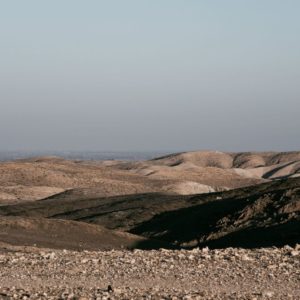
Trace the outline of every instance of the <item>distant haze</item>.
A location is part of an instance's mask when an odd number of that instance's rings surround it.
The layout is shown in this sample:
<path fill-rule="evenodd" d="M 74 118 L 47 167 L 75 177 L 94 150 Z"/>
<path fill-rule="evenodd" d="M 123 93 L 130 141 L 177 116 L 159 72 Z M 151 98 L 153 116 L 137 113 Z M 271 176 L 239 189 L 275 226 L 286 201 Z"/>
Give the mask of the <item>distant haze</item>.
<path fill-rule="evenodd" d="M 0 151 L 14 150 L 39 151 L 47 150 L 158 151 L 173 151 L 203 149 L 213 149 L 227 151 L 260 150 L 300 150 L 300 0 L 204 1 L 198 0 L 132 1 L 95 1 L 58 0 L 47 1 L 29 0 L 24 1 L 2 1 L 0 12 Z"/>

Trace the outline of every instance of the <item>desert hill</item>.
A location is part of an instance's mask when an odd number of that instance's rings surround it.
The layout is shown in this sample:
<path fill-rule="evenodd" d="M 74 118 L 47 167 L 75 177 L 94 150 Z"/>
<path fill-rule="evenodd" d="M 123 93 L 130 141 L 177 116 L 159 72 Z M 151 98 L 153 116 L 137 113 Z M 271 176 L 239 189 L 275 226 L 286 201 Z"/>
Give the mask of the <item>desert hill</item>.
<path fill-rule="evenodd" d="M 201 247 L 208 246 L 213 248 L 236 247 L 243 247 L 250 248 L 274 246 L 282 246 L 287 244 L 294 245 L 300 241 L 300 179 L 289 179 L 270 184 L 260 186 L 251 190 L 247 190 L 236 191 L 236 195 L 232 192 L 227 195 L 223 193 L 215 200 L 205 201 L 205 194 L 201 197 L 204 201 L 202 203 L 188 207 L 162 213 L 143 223 L 130 231 L 137 234 L 149 237 L 154 237 L 186 247 Z"/>
<path fill-rule="evenodd" d="M 40 157 L 0 163 L 0 204 L 21 202 L 25 200 L 39 200 L 72 189 L 89 189 L 91 194 L 102 197 L 143 193 L 163 193 L 187 195 L 220 191 L 254 185 L 276 179 L 299 176 L 300 164 L 300 152 L 277 153 L 273 152 L 258 153 L 227 153 L 212 151 L 200 151 L 175 154 L 146 161 L 129 162 L 123 161 L 85 161 L 67 160 L 57 157 Z"/>
<path fill-rule="evenodd" d="M 174 154 L 143 162 L 134 162 L 120 163 L 113 166 L 117 169 L 127 170 L 132 173 L 142 175 L 152 179 L 159 179 L 157 180 L 168 179 L 175 180 L 179 178 L 182 180 L 181 185 L 186 185 L 187 193 L 181 192 L 181 194 L 191 194 L 191 187 L 196 183 L 201 184 L 206 186 L 206 188 L 202 187 L 203 192 L 224 190 L 252 185 L 275 179 L 300 176 L 300 152 L 283 152 L 285 153 L 270 152 L 226 153 L 215 151 L 199 151 L 197 152 L 189 152 Z"/>
<path fill-rule="evenodd" d="M 128 233 L 109 230 L 103 227 L 89 224 L 82 222 L 78 222 L 55 219 L 37 218 L 11 217 L 0 217 L 0 241 L 9 245 L 20 246 L 35 246 L 43 248 L 58 249 L 85 250 L 100 250 L 123 249 L 145 249 L 149 248 L 153 249 L 162 247 L 169 248 L 168 244 L 148 239 Z"/>
<path fill-rule="evenodd" d="M 72 190 L 38 201 L 0 207 L 0 215 L 5 216 L 11 216 L 60 219 L 97 224 L 112 230 L 125 231 L 148 238 L 152 238 L 183 247 L 209 246 L 214 247 L 240 246 L 249 247 L 280 245 L 287 243 L 296 244 L 300 239 L 300 178 L 288 178 L 258 185 L 222 192 L 194 195 L 174 195 L 158 193 L 151 193 L 99 198 L 94 196 L 90 198 L 80 190 L 76 192 Z"/>
<path fill-rule="evenodd" d="M 247 152 L 229 153 L 217 151 L 196 151 L 192 152 L 186 152 L 168 155 L 163 157 L 156 158 L 150 161 L 156 163 L 170 166 L 174 166 L 189 162 L 202 167 L 216 167 L 225 169 L 232 168 L 251 168 L 271 166 L 278 164 L 286 163 L 291 162 L 300 161 L 300 152 Z"/>
<path fill-rule="evenodd" d="M 77 244 L 89 249 L 155 247 L 160 243 L 166 247 L 179 247 L 190 248 L 207 245 L 212 248 L 235 246 L 245 247 L 276 246 L 299 243 L 300 193 L 300 161 L 298 152 L 276 153 L 272 152 L 256 153 L 227 153 L 207 151 L 174 154 L 146 161 L 73 161 L 55 157 L 40 157 L 0 163 L 0 241 L 28 245 L 36 244 L 42 247 L 64 247 L 73 249 Z"/>

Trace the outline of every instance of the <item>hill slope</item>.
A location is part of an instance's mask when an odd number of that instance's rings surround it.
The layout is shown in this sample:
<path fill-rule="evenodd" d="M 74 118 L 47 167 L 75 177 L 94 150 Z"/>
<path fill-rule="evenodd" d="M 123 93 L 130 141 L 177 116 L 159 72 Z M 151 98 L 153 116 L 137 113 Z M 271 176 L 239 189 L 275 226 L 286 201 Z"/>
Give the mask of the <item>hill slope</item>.
<path fill-rule="evenodd" d="M 248 247 L 281 246 L 287 244 L 293 245 L 300 242 L 300 180 L 293 180 L 292 185 L 290 179 L 285 182 L 276 184 L 261 190 L 253 188 L 248 194 L 238 193 L 232 197 L 228 197 L 211 201 L 207 201 L 195 206 L 162 213 L 131 230 L 132 233 L 154 238 L 154 237 L 186 247 L 207 246 L 220 248 L 229 247 Z"/>
<path fill-rule="evenodd" d="M 216 193 L 185 196 L 162 194 L 141 194 L 126 196 L 99 198 L 88 198 L 80 194 L 76 195 L 70 191 L 39 201 L 0 207 L 0 214 L 6 216 L 38 217 L 73 220 L 101 225 L 109 229 L 125 231 L 146 237 L 153 238 L 186 247 L 209 245 L 213 247 L 242 246 L 248 247 L 280 245 L 287 243 L 295 243 L 300 241 L 300 230 L 299 226 L 300 210 L 300 178 L 291 178 L 250 187 Z"/>
<path fill-rule="evenodd" d="M 130 162 L 120 161 L 74 161 L 53 157 L 44 157 L 25 159 L 9 162 L 0 163 L 0 204 L 21 202 L 25 200 L 35 200 L 42 199 L 69 189 L 90 189 L 92 194 L 96 194 L 100 197 L 155 192 L 186 195 L 219 191 L 248 186 L 270 181 L 276 179 L 300 176 L 300 152 L 287 152 L 283 153 L 269 152 L 226 153 L 215 151 L 199 151 L 174 154 L 147 161 Z"/>
<path fill-rule="evenodd" d="M 39 218 L 9 217 L 0 217 L 0 241 L 11 245 L 26 246 L 34 246 L 46 248 L 59 249 L 84 250 L 98 250 L 121 249 L 132 249 L 136 248 L 143 249 L 151 248 L 168 247 L 167 243 L 163 243 L 136 236 L 128 233 L 109 230 L 103 227 L 80 222 L 53 219 Z"/>

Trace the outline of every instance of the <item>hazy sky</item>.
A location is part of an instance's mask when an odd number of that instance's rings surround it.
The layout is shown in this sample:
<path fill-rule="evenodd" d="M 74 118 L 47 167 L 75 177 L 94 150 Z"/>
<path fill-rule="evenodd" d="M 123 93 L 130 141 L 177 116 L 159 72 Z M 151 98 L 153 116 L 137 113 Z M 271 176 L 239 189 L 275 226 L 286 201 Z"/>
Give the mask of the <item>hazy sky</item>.
<path fill-rule="evenodd" d="M 49 1 L 31 0 L 0 1 L 0 150 L 158 150 L 169 150 L 174 151 L 196 149 L 237 150 L 300 150 L 300 0 L 283 0 L 152 0 L 146 1 L 54 0 Z"/>

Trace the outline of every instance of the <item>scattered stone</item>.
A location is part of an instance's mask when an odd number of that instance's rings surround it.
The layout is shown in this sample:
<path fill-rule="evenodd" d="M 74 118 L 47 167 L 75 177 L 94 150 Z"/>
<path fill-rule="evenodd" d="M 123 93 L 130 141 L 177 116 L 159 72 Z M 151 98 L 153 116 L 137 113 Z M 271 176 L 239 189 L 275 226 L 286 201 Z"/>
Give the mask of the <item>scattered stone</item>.
<path fill-rule="evenodd" d="M 139 250 L 85 251 L 81 252 L 58 250 L 51 251 L 47 250 L 40 251 L 34 248 L 29 251 L 17 247 L 0 251 L 0 300 L 14 299 L 71 300 L 104 299 L 168 299 L 181 300 L 186 299 L 213 300 L 230 299 L 251 300 L 284 299 L 300 299 L 300 261 L 297 255 L 291 254 L 296 248 L 285 247 L 280 249 L 276 248 L 266 248 L 249 250 L 236 248 L 213 250 L 206 248 L 189 250 L 157 250 L 145 251 Z"/>
<path fill-rule="evenodd" d="M 298 256 L 300 252 L 297 250 L 292 250 L 290 253 L 291 256 Z"/>

